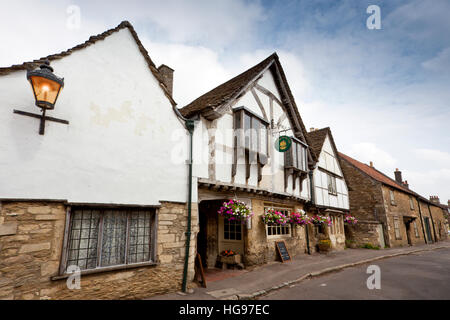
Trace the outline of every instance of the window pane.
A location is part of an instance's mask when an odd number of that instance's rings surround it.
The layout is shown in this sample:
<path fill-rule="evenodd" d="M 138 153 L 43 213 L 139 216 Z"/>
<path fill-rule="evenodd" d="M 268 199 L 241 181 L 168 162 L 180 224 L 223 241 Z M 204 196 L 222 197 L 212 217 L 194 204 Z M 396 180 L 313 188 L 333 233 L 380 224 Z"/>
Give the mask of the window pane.
<path fill-rule="evenodd" d="M 251 118 L 252 125 L 251 136 L 251 150 L 258 152 L 258 148 L 259 142 L 258 138 L 259 130 L 259 120 L 255 118 Z"/>
<path fill-rule="evenodd" d="M 130 213 L 129 228 L 128 256 L 128 263 L 134 263 L 150 261 L 150 251 L 151 229 L 151 212 L 135 211 Z"/>
<path fill-rule="evenodd" d="M 81 270 L 95 268 L 97 263 L 97 244 L 99 220 L 100 216 L 98 211 L 88 210 L 74 210 L 72 214 L 72 227 L 69 234 L 68 251 L 68 257 L 67 266 L 74 265 L 79 266 Z"/>
<path fill-rule="evenodd" d="M 297 168 L 303 170 L 302 163 L 302 152 L 303 146 L 299 144 L 297 146 L 297 162 L 298 160 Z"/>
<path fill-rule="evenodd" d="M 293 167 L 297 167 L 297 143 L 293 142 L 291 146 L 292 152 L 292 157 L 293 155 L 292 161 L 292 165 Z"/>
<path fill-rule="evenodd" d="M 260 145 L 261 143 L 260 152 L 265 155 L 269 154 L 268 153 L 267 148 L 267 130 L 265 125 L 263 124 L 261 124 L 260 131 Z"/>
<path fill-rule="evenodd" d="M 122 264 L 126 263 L 125 262 L 126 228 L 127 224 L 127 217 L 126 212 L 120 211 L 107 211 L 103 215 L 102 249 L 101 266 L 108 266 Z"/>
<path fill-rule="evenodd" d="M 251 137 L 251 118 L 248 114 L 244 113 L 244 128 L 245 144 L 245 148 L 246 148 L 250 149 Z"/>

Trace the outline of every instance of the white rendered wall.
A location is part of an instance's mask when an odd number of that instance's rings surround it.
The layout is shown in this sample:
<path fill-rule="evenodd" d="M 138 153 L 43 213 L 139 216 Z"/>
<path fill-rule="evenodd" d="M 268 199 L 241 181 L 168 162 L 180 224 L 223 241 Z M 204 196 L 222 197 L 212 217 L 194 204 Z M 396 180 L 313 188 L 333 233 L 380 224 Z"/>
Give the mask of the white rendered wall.
<path fill-rule="evenodd" d="M 318 167 L 314 170 L 315 196 L 315 201 L 317 205 L 327 206 L 345 209 L 349 209 L 348 196 L 348 190 L 339 165 L 337 161 L 337 156 L 334 151 L 328 136 L 328 134 L 323 144 L 321 154 L 320 152 Z M 336 177 L 336 183 L 337 195 L 328 194 L 328 186 L 327 173 L 317 169 L 321 168 L 334 173 L 340 177 Z"/>
<path fill-rule="evenodd" d="M 0 77 L 0 122 L 2 126 L 0 133 L 0 198 L 49 199 L 65 199 L 71 202 L 156 205 L 162 200 L 186 202 L 187 198 L 187 156 L 188 136 L 172 109 L 171 105 L 147 65 L 128 29 L 122 29 L 103 40 L 51 63 L 56 75 L 65 77 L 65 86 L 54 109 L 46 115 L 71 121 L 69 125 L 46 121 L 45 135 L 38 135 L 39 119 L 13 114 L 13 109 L 36 113 L 41 112 L 34 105 L 34 99 L 24 70 Z"/>

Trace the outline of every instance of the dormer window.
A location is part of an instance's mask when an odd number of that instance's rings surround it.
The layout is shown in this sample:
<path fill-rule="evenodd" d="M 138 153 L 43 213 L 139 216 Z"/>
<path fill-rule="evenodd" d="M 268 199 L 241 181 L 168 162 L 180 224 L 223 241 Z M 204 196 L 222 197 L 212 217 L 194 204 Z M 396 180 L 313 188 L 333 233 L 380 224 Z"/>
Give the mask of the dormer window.
<path fill-rule="evenodd" d="M 258 181 L 260 181 L 262 177 L 261 168 L 267 163 L 268 155 L 268 130 L 269 122 L 244 107 L 240 107 L 233 110 L 234 112 L 234 127 L 235 131 L 234 138 L 234 162 L 232 172 L 233 177 L 236 173 L 237 160 L 239 156 L 245 156 L 246 172 L 246 179 L 250 178 L 250 164 L 258 164 Z"/>

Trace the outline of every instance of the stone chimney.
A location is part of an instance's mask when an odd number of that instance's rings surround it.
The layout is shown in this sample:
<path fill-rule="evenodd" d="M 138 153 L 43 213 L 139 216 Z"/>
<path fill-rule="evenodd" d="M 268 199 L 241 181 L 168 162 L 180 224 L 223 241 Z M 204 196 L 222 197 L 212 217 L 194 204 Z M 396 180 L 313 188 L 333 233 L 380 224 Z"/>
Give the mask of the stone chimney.
<path fill-rule="evenodd" d="M 448 205 L 450 208 L 450 200 L 448 200 Z"/>
<path fill-rule="evenodd" d="M 158 70 L 161 76 L 162 76 L 162 80 L 164 84 L 168 90 L 171 96 L 173 95 L 173 76 L 174 70 L 169 67 L 166 65 L 162 64 L 162 65 L 158 67 Z"/>
<path fill-rule="evenodd" d="M 373 169 L 374 166 L 372 161 L 370 161 L 370 167 L 372 167 Z"/>
<path fill-rule="evenodd" d="M 395 181 L 400 184 L 403 184 L 402 176 L 402 172 L 398 170 L 398 169 L 397 167 L 394 173 L 395 175 Z"/>
<path fill-rule="evenodd" d="M 430 196 L 430 201 L 436 204 L 440 204 L 440 200 L 438 196 Z"/>
<path fill-rule="evenodd" d="M 403 186 L 409 189 L 409 185 L 407 180 L 403 182 Z"/>

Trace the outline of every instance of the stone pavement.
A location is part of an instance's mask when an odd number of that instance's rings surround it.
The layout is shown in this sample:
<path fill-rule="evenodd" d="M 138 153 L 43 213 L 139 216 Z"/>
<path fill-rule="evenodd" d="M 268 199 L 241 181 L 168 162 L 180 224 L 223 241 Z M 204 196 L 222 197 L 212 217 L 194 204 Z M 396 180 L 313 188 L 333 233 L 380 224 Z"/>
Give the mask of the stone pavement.
<path fill-rule="evenodd" d="M 393 248 L 377 250 L 365 249 L 349 249 L 322 254 L 315 253 L 311 255 L 301 255 L 294 257 L 292 261 L 284 263 L 278 262 L 272 262 L 268 264 L 247 269 L 247 270 L 226 275 L 222 279 L 207 283 L 207 288 L 195 288 L 193 293 L 186 294 L 178 293 L 174 293 L 156 296 L 149 299 L 154 300 L 197 300 L 230 299 L 237 300 L 254 299 L 271 291 L 276 290 L 311 277 L 319 276 L 326 273 L 340 270 L 344 268 L 366 263 L 395 256 L 408 254 L 420 251 L 435 250 L 441 248 L 450 248 L 450 241 L 448 240 L 429 245 L 418 245 L 410 247 Z"/>

